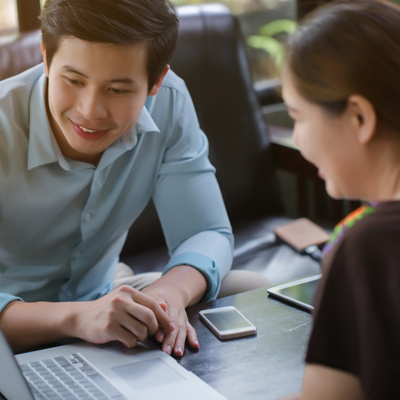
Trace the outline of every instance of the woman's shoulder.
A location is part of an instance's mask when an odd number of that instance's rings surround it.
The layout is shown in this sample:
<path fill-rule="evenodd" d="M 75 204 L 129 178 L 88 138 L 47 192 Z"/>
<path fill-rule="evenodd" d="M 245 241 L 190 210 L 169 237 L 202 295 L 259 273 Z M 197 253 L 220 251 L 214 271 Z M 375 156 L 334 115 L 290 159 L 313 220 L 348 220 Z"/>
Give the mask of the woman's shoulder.
<path fill-rule="evenodd" d="M 370 212 L 358 221 L 355 221 L 354 225 L 348 231 L 348 235 L 345 236 L 345 239 L 349 244 L 366 246 L 371 244 L 374 248 L 379 244 L 384 246 L 393 243 L 397 243 L 400 236 L 400 201 L 386 201 L 378 204 L 374 206 L 370 207 Z"/>
<path fill-rule="evenodd" d="M 400 270 L 397 266 L 400 255 L 400 247 L 399 243 L 400 233 L 400 201 L 390 201 L 371 206 L 367 206 L 353 214 L 353 218 L 348 219 L 343 221 L 340 228 L 336 228 L 336 240 L 332 240 L 324 256 L 324 261 L 322 266 L 324 271 L 337 270 L 341 274 L 357 277 L 366 273 L 370 275 L 374 270 L 377 274 L 382 275 L 386 269 L 392 274 L 393 268 Z"/>

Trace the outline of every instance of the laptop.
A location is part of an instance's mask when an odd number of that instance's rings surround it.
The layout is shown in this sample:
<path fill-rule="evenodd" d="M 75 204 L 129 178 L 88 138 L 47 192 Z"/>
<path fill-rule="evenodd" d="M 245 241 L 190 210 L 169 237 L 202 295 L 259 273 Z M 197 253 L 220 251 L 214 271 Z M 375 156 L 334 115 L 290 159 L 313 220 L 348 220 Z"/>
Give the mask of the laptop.
<path fill-rule="evenodd" d="M 267 291 L 271 297 L 275 298 L 288 304 L 302 309 L 309 312 L 314 311 L 314 302 L 316 291 L 322 275 L 321 273 L 318 273 L 273 286 L 269 287 Z"/>
<path fill-rule="evenodd" d="M 202 400 L 207 399 L 220 400 L 225 398 L 210 386 L 179 364 L 176 360 L 159 349 L 149 341 L 139 343 L 137 347 L 129 349 L 118 343 L 103 345 L 95 345 L 85 342 L 81 342 L 14 355 L 3 333 L 0 328 L 0 399 L 15 400 L 67 400 L 111 399 L 116 400 L 139 399 L 195 399 Z M 49 387 L 44 381 L 50 382 Z"/>

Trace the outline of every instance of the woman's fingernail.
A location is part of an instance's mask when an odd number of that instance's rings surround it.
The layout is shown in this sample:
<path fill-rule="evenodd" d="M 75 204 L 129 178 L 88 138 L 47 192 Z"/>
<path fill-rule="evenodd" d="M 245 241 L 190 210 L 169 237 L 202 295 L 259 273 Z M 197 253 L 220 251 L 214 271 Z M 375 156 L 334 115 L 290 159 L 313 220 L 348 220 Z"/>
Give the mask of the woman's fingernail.
<path fill-rule="evenodd" d="M 167 354 L 171 354 L 172 349 L 170 345 L 167 345 L 165 349 L 165 351 Z"/>

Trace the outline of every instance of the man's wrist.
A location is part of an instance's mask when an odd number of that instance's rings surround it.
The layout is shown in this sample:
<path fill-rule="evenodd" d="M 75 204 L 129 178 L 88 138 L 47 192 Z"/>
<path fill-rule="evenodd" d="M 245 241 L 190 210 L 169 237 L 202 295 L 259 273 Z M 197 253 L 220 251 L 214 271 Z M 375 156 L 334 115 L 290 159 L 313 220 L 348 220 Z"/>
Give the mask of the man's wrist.
<path fill-rule="evenodd" d="M 219 291 L 220 287 L 220 277 L 219 272 L 213 260 L 201 254 L 190 252 L 181 254 L 172 258 L 165 268 L 162 274 L 166 274 L 170 270 L 178 265 L 182 265 L 189 266 L 195 269 L 204 276 L 207 282 L 207 290 L 204 295 L 202 299 L 198 300 L 207 301 L 214 299 L 217 295 Z"/>
<path fill-rule="evenodd" d="M 179 264 L 170 269 L 162 276 L 158 282 L 162 283 L 165 288 L 169 291 L 179 291 L 181 295 L 185 308 L 191 305 L 198 303 L 204 296 L 208 289 L 208 285 L 206 277 L 197 268 L 184 264 Z"/>

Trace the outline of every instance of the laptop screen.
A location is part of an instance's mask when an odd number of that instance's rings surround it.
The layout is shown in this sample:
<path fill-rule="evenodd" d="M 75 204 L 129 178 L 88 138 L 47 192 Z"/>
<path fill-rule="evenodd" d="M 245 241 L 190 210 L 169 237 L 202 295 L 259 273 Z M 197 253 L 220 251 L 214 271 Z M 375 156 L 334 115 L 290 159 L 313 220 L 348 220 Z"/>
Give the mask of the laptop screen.
<path fill-rule="evenodd" d="M 0 392 L 2 396 L 8 400 L 34 400 L 34 398 L 22 373 L 15 359 L 12 351 L 1 329 L 0 330 L 0 371 L 1 369 L 0 378 Z"/>

